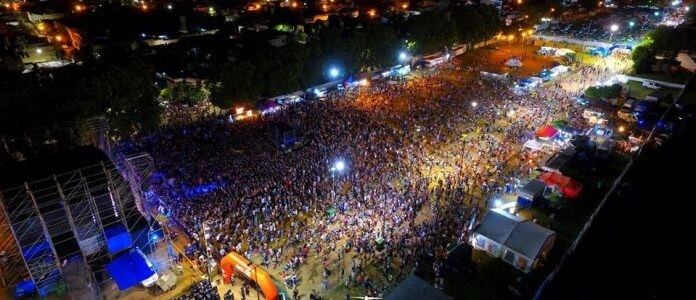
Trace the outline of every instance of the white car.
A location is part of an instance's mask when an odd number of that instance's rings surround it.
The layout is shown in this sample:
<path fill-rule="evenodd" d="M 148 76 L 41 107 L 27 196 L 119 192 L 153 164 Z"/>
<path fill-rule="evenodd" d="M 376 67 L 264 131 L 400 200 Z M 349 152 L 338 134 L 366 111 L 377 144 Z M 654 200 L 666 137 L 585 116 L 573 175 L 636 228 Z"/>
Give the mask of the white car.
<path fill-rule="evenodd" d="M 644 87 L 652 89 L 659 89 L 660 87 L 659 85 L 653 82 L 645 81 L 642 84 Z"/>

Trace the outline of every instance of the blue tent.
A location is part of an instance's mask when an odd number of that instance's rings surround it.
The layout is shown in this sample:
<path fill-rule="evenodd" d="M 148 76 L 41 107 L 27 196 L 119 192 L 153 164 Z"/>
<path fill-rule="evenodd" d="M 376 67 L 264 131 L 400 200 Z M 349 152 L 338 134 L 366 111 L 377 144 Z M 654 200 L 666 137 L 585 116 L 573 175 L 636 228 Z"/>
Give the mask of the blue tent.
<path fill-rule="evenodd" d="M 107 271 L 115 281 L 121 291 L 125 290 L 140 283 L 144 280 L 149 278 L 156 273 L 148 263 L 147 259 L 137 247 L 119 256 L 106 266 Z"/>
<path fill-rule="evenodd" d="M 132 241 L 130 236 L 128 232 L 125 227 L 121 224 L 117 224 L 104 228 L 104 233 L 106 237 L 107 241 L 107 246 L 109 253 L 114 254 L 126 249 L 130 248 L 132 245 Z"/>
<path fill-rule="evenodd" d="M 36 287 L 34 283 L 31 279 L 27 279 L 23 281 L 19 283 L 18 283 L 15 289 L 15 295 L 17 298 L 21 298 L 27 296 L 33 295 L 36 291 Z"/>

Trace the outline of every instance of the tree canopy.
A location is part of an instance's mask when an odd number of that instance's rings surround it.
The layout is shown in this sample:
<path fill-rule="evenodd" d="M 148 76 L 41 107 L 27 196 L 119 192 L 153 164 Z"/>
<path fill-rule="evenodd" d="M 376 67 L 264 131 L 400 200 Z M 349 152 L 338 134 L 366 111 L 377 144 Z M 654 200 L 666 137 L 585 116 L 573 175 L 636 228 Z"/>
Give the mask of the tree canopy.
<path fill-rule="evenodd" d="M 29 128 L 38 128 L 53 124 L 75 124 L 95 116 L 104 116 L 109 119 L 112 129 L 118 134 L 127 135 L 137 131 L 151 129 L 158 126 L 161 110 L 156 100 L 158 90 L 155 86 L 151 68 L 139 61 L 133 60 L 119 65 L 102 62 L 93 65 L 69 66 L 49 74 L 39 74 L 40 79 L 29 76 L 6 72 L 0 73 L 0 107 L 0 126 L 7 131 L 18 131 Z"/>

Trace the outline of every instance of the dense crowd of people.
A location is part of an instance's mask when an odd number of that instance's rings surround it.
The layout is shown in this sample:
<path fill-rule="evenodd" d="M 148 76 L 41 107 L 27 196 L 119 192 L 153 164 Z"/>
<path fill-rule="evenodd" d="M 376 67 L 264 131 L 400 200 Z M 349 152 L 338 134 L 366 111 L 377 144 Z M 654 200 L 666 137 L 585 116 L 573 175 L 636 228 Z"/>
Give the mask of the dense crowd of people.
<path fill-rule="evenodd" d="M 176 299 L 181 300 L 219 300 L 220 297 L 216 288 L 207 280 L 203 280 L 193 285 L 192 285 L 189 291 L 183 295 L 180 296 Z"/>
<path fill-rule="evenodd" d="M 168 126 L 158 133 L 120 144 L 121 151 L 148 151 L 155 160 L 157 172 L 152 178 L 148 195 L 150 206 L 177 223 L 193 240 L 186 250 L 202 264 L 211 259 L 218 260 L 231 250 L 260 261 L 263 266 L 279 274 L 291 291 L 301 287 L 325 291 L 339 285 L 376 295 L 414 270 L 428 273 L 442 289 L 441 270 L 448 248 L 465 240 L 470 226 L 483 212 L 486 196 L 502 190 L 509 182 L 533 170 L 538 164 L 539 154 L 521 149 L 522 142 L 532 137 L 536 128 L 556 118 L 564 118 L 574 128 L 586 127 L 573 94 L 559 83 L 522 95 L 512 92 L 507 84 L 478 78 L 479 67 L 463 67 L 453 62 L 435 72 L 423 72 L 401 81 L 377 81 L 355 90 L 329 93 L 324 101 L 309 101 L 294 105 L 263 119 L 252 119 L 232 124 L 225 120 L 211 119 L 182 126 Z M 272 126 L 279 122 L 298 124 L 302 139 L 289 151 L 279 151 Z M 314 260 L 321 267 L 302 268 Z M 205 232 L 210 235 L 206 240 L 199 237 Z M 335 168 L 339 160 L 346 168 Z"/>

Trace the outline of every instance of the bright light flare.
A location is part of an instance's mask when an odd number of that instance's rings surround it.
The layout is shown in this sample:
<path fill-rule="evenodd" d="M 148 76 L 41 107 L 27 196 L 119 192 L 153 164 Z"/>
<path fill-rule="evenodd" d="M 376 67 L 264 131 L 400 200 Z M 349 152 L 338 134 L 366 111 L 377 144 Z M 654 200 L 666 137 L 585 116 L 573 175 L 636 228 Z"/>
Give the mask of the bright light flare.
<path fill-rule="evenodd" d="M 476 106 L 477 108 L 478 104 L 476 101 L 472 101 L 474 102 L 471 102 L 471 106 L 475 108 Z"/>
<path fill-rule="evenodd" d="M 332 165 L 330 169 L 331 172 L 341 172 L 345 170 L 346 168 L 347 167 L 345 162 L 341 159 L 337 160 L 336 160 Z"/>
<path fill-rule="evenodd" d="M 616 32 L 619 28 L 620 27 L 616 24 L 612 24 L 610 28 L 610 29 L 612 32 Z"/>
<path fill-rule="evenodd" d="M 329 70 L 329 75 L 333 78 L 339 77 L 340 73 L 338 69 L 334 67 Z"/>
<path fill-rule="evenodd" d="M 400 52 L 398 57 L 400 61 L 406 61 L 408 58 L 408 54 L 405 52 Z"/>

